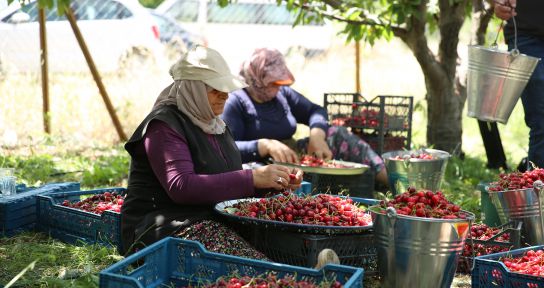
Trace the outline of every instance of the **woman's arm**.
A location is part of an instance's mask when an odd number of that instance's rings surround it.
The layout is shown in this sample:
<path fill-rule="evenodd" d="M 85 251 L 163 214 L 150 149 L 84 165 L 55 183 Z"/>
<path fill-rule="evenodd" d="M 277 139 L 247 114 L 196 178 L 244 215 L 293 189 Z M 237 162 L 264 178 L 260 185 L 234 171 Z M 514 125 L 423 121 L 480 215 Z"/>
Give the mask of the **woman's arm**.
<path fill-rule="evenodd" d="M 290 87 L 285 86 L 281 88 L 281 91 L 286 98 L 289 104 L 291 111 L 295 117 L 298 123 L 304 124 L 310 127 L 310 129 L 315 128 L 321 128 L 325 133 L 328 129 L 328 117 L 327 112 L 325 108 L 319 105 L 312 102 L 307 98 Z"/>
<path fill-rule="evenodd" d="M 210 175 L 195 174 L 193 161 L 185 138 L 179 134 L 162 121 L 155 120 L 150 122 L 144 140 L 144 144 L 145 150 L 154 173 L 165 190 L 173 201 L 177 203 L 190 204 L 196 204 L 215 203 L 226 200 L 249 197 L 254 195 L 252 170 L 242 170 Z"/>
<path fill-rule="evenodd" d="M 328 146 L 326 140 L 328 128 L 328 116 L 325 108 L 312 102 L 301 94 L 289 87 L 284 87 L 282 90 L 287 99 L 293 114 L 297 120 L 298 123 L 307 124 L 310 128 L 310 132 L 307 153 L 328 160 L 332 158 L 332 153 Z"/>

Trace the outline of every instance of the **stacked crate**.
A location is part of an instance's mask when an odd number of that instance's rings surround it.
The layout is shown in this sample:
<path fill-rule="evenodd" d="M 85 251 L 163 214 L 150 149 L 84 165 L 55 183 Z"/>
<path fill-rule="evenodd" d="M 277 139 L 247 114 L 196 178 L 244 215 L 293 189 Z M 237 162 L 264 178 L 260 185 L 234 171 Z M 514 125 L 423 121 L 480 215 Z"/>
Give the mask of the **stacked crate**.
<path fill-rule="evenodd" d="M 410 149 L 412 127 L 413 97 L 409 96 L 378 96 L 370 100 L 366 100 L 360 93 L 324 93 L 324 106 L 327 110 L 329 119 L 331 125 L 344 126 L 363 139 L 380 155 L 385 152 L 396 150 Z"/>
<path fill-rule="evenodd" d="M 70 191 L 75 191 L 80 189 L 80 184 L 76 182 L 67 182 L 63 183 L 52 183 L 46 184 L 40 187 L 28 187 L 22 184 L 17 185 L 16 194 L 8 196 L 0 197 L 0 236 L 12 236 L 20 232 L 33 230 L 36 224 L 37 218 L 37 201 L 36 197 L 39 195 L 46 195 L 53 192 Z"/>

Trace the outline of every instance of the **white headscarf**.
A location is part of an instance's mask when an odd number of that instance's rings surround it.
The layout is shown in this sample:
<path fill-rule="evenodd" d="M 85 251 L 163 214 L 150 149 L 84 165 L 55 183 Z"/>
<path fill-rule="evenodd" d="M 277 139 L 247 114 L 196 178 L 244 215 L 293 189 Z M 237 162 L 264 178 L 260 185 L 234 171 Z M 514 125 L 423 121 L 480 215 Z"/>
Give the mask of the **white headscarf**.
<path fill-rule="evenodd" d="M 210 48 L 200 46 L 196 46 L 188 52 L 170 68 L 169 72 L 175 82 L 163 90 L 154 104 L 153 110 L 160 106 L 167 105 L 176 105 L 179 110 L 191 119 L 191 121 L 205 132 L 209 134 L 224 134 L 226 125 L 223 120 L 214 114 L 209 102 L 207 93 L 215 89 L 227 93 L 246 87 L 247 85 L 240 77 L 232 74 L 226 62 L 218 52 Z"/>
<path fill-rule="evenodd" d="M 212 134 L 224 134 L 226 125 L 220 117 L 215 115 L 209 103 L 207 93 L 213 89 L 200 80 L 176 80 L 175 82 L 163 90 L 157 99 L 153 107 L 154 110 L 163 105 L 176 105 L 178 109 L 190 119 L 192 123 L 201 128 L 205 133 Z"/>

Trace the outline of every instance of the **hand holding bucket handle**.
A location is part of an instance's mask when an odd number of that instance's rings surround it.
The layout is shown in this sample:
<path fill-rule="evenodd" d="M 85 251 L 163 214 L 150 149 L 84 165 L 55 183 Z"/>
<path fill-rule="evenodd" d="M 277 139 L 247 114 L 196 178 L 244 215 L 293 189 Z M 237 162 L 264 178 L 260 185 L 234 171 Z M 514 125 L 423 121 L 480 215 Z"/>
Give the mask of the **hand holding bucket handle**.
<path fill-rule="evenodd" d="M 494 3 L 494 9 L 495 15 L 499 18 L 503 20 L 508 20 L 513 17 L 517 15 L 516 10 L 515 12 L 516 4 L 517 0 L 495 0 Z"/>
<path fill-rule="evenodd" d="M 501 24 L 495 40 L 491 46 L 496 49 L 498 46 L 497 42 L 500 32 L 503 27 L 504 20 L 512 19 L 514 27 L 514 49 L 509 53 L 514 57 L 518 56 L 520 53 L 517 47 L 517 24 L 515 19 L 516 13 L 515 8 L 516 4 L 516 0 L 499 0 L 495 2 L 495 13 L 501 20 L 502 18 Z"/>

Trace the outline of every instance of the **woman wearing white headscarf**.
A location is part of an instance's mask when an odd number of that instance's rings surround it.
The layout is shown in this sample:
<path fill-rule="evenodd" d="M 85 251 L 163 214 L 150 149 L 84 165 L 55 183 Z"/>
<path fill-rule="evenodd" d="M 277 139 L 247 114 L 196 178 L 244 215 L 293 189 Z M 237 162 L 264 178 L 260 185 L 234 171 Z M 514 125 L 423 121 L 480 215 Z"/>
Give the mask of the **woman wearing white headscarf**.
<path fill-rule="evenodd" d="M 214 217 L 213 205 L 221 201 L 258 196 L 270 191 L 277 191 L 299 187 L 302 180 L 302 171 L 278 165 L 270 165 L 251 170 L 243 170 L 240 154 L 228 128 L 219 116 L 223 111 L 229 92 L 248 86 L 242 80 L 232 74 L 225 61 L 217 51 L 197 45 L 169 70 L 175 82 L 161 92 L 152 110 L 139 126 L 124 147 L 132 157 L 126 198 L 122 207 L 122 236 L 124 253 L 129 253 L 167 236 L 176 236 L 202 242 L 208 250 L 252 258 L 265 258 L 262 254 L 251 247 L 244 240 Z M 291 179 L 290 174 L 296 174 L 295 179 Z"/>

